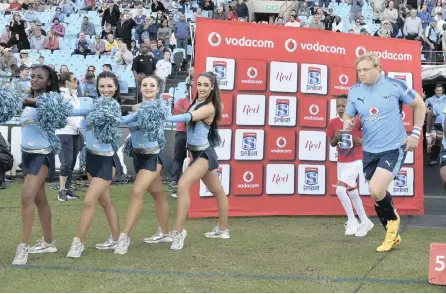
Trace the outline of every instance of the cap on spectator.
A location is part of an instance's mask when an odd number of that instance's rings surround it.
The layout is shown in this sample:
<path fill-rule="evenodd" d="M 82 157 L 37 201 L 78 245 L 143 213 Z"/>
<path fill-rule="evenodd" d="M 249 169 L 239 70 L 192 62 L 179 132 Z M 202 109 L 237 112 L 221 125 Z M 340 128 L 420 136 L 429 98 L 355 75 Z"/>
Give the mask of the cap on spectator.
<path fill-rule="evenodd" d="M 4 52 L 12 52 L 12 49 L 10 48 L 6 48 L 5 47 Z"/>
<path fill-rule="evenodd" d="M 28 50 L 24 49 L 23 48 L 20 52 L 20 54 L 29 54 Z"/>
<path fill-rule="evenodd" d="M 95 37 L 96 39 L 100 39 L 102 37 L 100 35 L 96 35 Z"/>
<path fill-rule="evenodd" d="M 387 23 L 388 25 L 389 23 L 389 21 L 383 21 L 383 24 Z"/>

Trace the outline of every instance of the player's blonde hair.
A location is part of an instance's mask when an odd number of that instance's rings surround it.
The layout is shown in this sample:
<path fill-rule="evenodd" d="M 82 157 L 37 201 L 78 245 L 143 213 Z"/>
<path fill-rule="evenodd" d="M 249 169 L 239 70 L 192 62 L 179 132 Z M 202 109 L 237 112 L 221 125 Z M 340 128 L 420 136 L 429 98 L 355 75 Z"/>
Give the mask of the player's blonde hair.
<path fill-rule="evenodd" d="M 381 72 L 381 68 L 380 59 L 375 53 L 371 52 L 368 52 L 360 56 L 356 59 L 356 67 L 357 67 L 359 63 L 366 60 L 371 61 L 374 67 L 377 67 Z"/>

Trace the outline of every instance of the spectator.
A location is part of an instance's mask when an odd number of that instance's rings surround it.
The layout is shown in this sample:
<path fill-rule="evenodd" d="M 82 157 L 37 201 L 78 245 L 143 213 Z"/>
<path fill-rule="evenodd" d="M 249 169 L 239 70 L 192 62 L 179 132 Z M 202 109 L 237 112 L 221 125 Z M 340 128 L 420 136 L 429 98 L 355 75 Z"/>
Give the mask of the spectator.
<path fill-rule="evenodd" d="M 122 39 L 125 44 L 126 44 L 129 49 L 132 38 L 132 29 L 136 26 L 138 25 L 136 23 L 130 16 L 128 12 L 124 13 L 121 21 L 117 23 L 116 32 L 116 37 Z"/>
<path fill-rule="evenodd" d="M 163 52 L 158 49 L 157 42 L 155 41 L 151 41 L 151 45 L 150 43 L 151 49 L 150 53 L 151 52 L 153 56 L 155 64 L 160 60 L 163 58 Z"/>
<path fill-rule="evenodd" d="M 214 19 L 225 20 L 227 19 L 227 15 L 222 6 L 218 6 L 216 12 L 213 16 Z"/>
<path fill-rule="evenodd" d="M 12 0 L 11 4 L 9 6 L 8 10 L 11 11 L 20 11 L 22 8 L 21 4 L 17 1 L 19 0 Z"/>
<path fill-rule="evenodd" d="M 363 0 L 349 0 L 350 10 L 350 21 L 352 21 L 361 16 L 362 14 L 362 7 L 364 4 Z"/>
<path fill-rule="evenodd" d="M 118 66 L 118 69 L 126 70 L 124 69 L 128 66 L 126 65 L 132 65 L 133 61 L 133 55 L 128 49 L 126 45 L 124 43 L 119 46 L 119 50 L 116 53 L 114 57 L 115 62 Z"/>
<path fill-rule="evenodd" d="M 1 43 L 0 41 L 0 57 L 3 57 L 4 55 L 4 51 L 7 46 L 7 44 L 5 43 Z"/>
<path fill-rule="evenodd" d="M 48 32 L 48 36 L 46 37 L 45 44 L 45 49 L 54 50 L 59 50 L 59 40 L 52 30 L 51 30 Z"/>
<path fill-rule="evenodd" d="M 153 0 L 152 2 L 151 9 L 152 12 L 157 12 L 159 11 L 164 12 L 165 10 L 165 8 L 162 2 L 157 0 Z"/>
<path fill-rule="evenodd" d="M 2 43 L 8 43 L 10 41 L 11 37 L 11 33 L 10 26 L 7 24 L 5 27 L 5 31 L 1 34 L 0 41 Z"/>
<path fill-rule="evenodd" d="M 101 4 L 101 8 L 97 10 L 98 16 L 102 19 L 104 13 L 107 8 L 108 7 L 106 2 L 104 2 Z"/>
<path fill-rule="evenodd" d="M 62 39 L 65 35 L 65 28 L 63 24 L 60 24 L 59 19 L 55 18 L 53 19 L 53 23 L 50 28 L 55 34 L 58 37 L 62 37 Z"/>
<path fill-rule="evenodd" d="M 104 45 L 104 50 L 105 48 L 104 54 L 109 55 L 114 54 L 114 49 L 118 47 L 118 43 L 114 38 L 113 34 L 109 33 L 107 39 L 107 40 Z"/>
<path fill-rule="evenodd" d="M 157 76 L 162 80 L 160 87 L 160 94 L 166 93 L 165 92 L 166 81 L 168 77 L 168 76 L 172 74 L 172 65 L 170 61 L 170 51 L 166 49 L 166 50 L 163 51 L 164 57 L 165 58 L 161 60 L 156 63 L 156 72 Z"/>
<path fill-rule="evenodd" d="M 45 45 L 45 37 L 42 36 L 40 31 L 38 29 L 30 39 L 30 45 L 31 49 L 38 50 L 44 49 Z"/>
<path fill-rule="evenodd" d="M 289 20 L 285 25 L 285 26 L 292 27 L 300 27 L 300 23 L 296 21 L 296 19 L 294 15 L 290 15 Z"/>
<path fill-rule="evenodd" d="M 33 61 L 32 60 L 29 56 L 29 54 L 28 50 L 21 50 L 20 53 L 20 60 L 18 64 L 19 67 L 23 65 L 27 67 L 31 67 L 33 65 Z"/>
<path fill-rule="evenodd" d="M 147 15 L 145 15 L 143 9 L 141 8 L 140 7 L 137 11 L 137 15 L 135 16 L 133 16 L 133 18 L 136 23 L 136 24 L 141 25 L 144 21 L 145 23 L 145 21 L 147 17 Z"/>
<path fill-rule="evenodd" d="M 387 1 L 385 0 L 373 0 L 372 4 L 371 2 L 373 9 L 373 18 L 375 22 L 383 21 L 382 20 L 383 13 Z"/>
<path fill-rule="evenodd" d="M 92 36 L 96 35 L 96 33 L 94 25 L 91 21 L 90 23 L 87 16 L 85 16 L 81 25 L 81 32 L 84 32 L 86 36 L 87 35 Z"/>
<path fill-rule="evenodd" d="M 431 17 L 430 13 L 427 11 L 428 7 L 425 3 L 422 7 L 421 11 L 420 9 L 417 15 L 421 20 L 423 29 L 425 29 L 429 24 Z"/>
<path fill-rule="evenodd" d="M 103 72 L 111 72 L 113 71 L 112 66 L 111 64 L 104 64 L 103 67 Z"/>
<path fill-rule="evenodd" d="M 177 42 L 177 48 L 183 49 L 185 50 L 187 49 L 188 41 L 190 34 L 190 29 L 189 25 L 186 21 L 185 16 L 183 13 L 180 17 L 180 21 L 176 23 L 175 30 L 175 35 Z M 238 0 L 241 1 L 243 0 Z"/>
<path fill-rule="evenodd" d="M 69 72 L 69 68 L 65 65 L 61 65 L 59 72 L 60 73 L 62 73 Z"/>
<path fill-rule="evenodd" d="M 17 59 L 13 56 L 11 48 L 5 48 L 4 51 L 4 56 L 0 57 L 0 72 L 6 73 L 10 73 L 15 74 L 18 69 L 18 65 Z"/>
<path fill-rule="evenodd" d="M 333 25 L 334 19 L 335 21 L 335 16 L 333 15 L 333 11 L 331 7 L 330 9 L 329 7 L 328 12 L 325 16 L 323 23 L 324 23 L 325 30 L 332 31 Z"/>
<path fill-rule="evenodd" d="M 166 47 L 170 47 L 170 40 L 172 33 L 171 29 L 168 27 L 168 23 L 165 19 L 162 23 L 162 27 L 158 29 L 158 40 L 162 40 L 164 43 Z"/>
<path fill-rule="evenodd" d="M 303 1 L 305 2 L 300 2 L 302 3 L 298 10 L 298 17 L 300 18 L 304 17 L 308 17 L 312 14 L 310 14 L 310 10 L 308 6 L 307 2 Z"/>
<path fill-rule="evenodd" d="M 31 4 L 30 5 L 29 0 L 23 0 L 21 5 L 22 5 L 21 9 L 25 11 L 28 10 L 29 6 L 33 4 Z"/>
<path fill-rule="evenodd" d="M 143 7 L 143 3 L 142 2 L 138 2 L 137 7 L 133 9 L 132 13 L 132 17 L 134 18 L 140 14 L 139 12 L 140 8 L 142 11 L 142 15 L 146 16 L 150 14 L 148 10 Z"/>
<path fill-rule="evenodd" d="M 193 9 L 191 5 L 189 0 L 185 0 L 185 1 L 181 3 L 182 5 L 179 9 L 182 14 L 188 14 L 192 13 Z"/>
<path fill-rule="evenodd" d="M 205 0 L 203 6 L 203 11 L 205 11 L 209 13 L 210 13 L 209 16 L 211 19 L 213 15 L 211 14 L 214 12 L 215 6 L 213 1 L 211 0 Z"/>
<path fill-rule="evenodd" d="M 173 8 L 172 17 L 174 22 L 177 22 L 179 20 L 181 13 L 178 8 L 179 7 L 175 5 Z"/>
<path fill-rule="evenodd" d="M 432 19 L 430 23 L 430 26 L 426 28 L 425 33 L 424 39 L 426 43 L 427 50 L 426 50 L 428 54 L 427 61 L 428 64 L 433 64 L 433 66 L 436 62 L 436 51 L 438 48 L 439 40 L 438 36 L 438 32 L 436 30 L 436 20 Z"/>
<path fill-rule="evenodd" d="M 398 12 L 394 7 L 394 3 L 393 1 L 389 1 L 388 8 L 385 9 L 383 13 L 383 21 L 389 21 L 392 27 L 392 31 L 396 31 L 398 30 L 397 26 Z"/>
<path fill-rule="evenodd" d="M 11 39 L 9 43 L 9 46 L 13 48 L 13 52 L 19 52 L 24 49 L 28 49 L 30 48 L 26 48 L 22 39 L 21 39 L 19 34 L 15 34 L 15 38 Z M 26 41 L 28 41 L 27 38 Z"/>
<path fill-rule="evenodd" d="M 407 17 L 404 24 L 403 31 L 404 37 L 409 40 L 420 40 L 420 35 L 421 37 L 423 29 L 422 26 L 422 22 L 420 18 L 416 15 L 416 11 L 417 10 L 413 9 L 410 12 L 410 17 Z"/>
<path fill-rule="evenodd" d="M 107 39 L 108 35 L 111 34 L 114 36 L 114 33 L 112 29 L 110 24 L 108 23 L 107 23 L 104 29 L 101 34 L 101 39 Z"/>
<path fill-rule="evenodd" d="M 16 36 L 18 35 L 23 48 L 20 49 L 30 49 L 30 45 L 25 31 L 25 22 L 23 21 L 18 13 L 14 13 L 13 20 L 10 24 L 10 28 L 12 36 L 11 40 L 15 45 L 16 41 Z"/>
<path fill-rule="evenodd" d="M 96 1 L 94 0 L 83 0 L 82 2 L 84 6 L 81 10 L 89 11 L 93 10 L 93 9 L 96 5 Z"/>
<path fill-rule="evenodd" d="M 105 11 L 102 17 L 101 26 L 104 27 L 106 23 L 111 25 L 112 29 L 115 30 L 112 28 L 116 28 L 117 24 L 120 19 L 121 13 L 118 5 L 116 3 L 111 5 L 105 10 Z"/>
<path fill-rule="evenodd" d="M 131 46 L 130 50 L 133 56 L 136 56 L 139 52 L 139 50 L 136 45 L 136 41 L 134 39 L 133 41 L 132 39 Z"/>
<path fill-rule="evenodd" d="M 86 37 L 84 33 L 80 33 L 79 36 L 79 40 L 77 41 L 75 49 L 72 55 L 77 54 L 85 55 L 89 55 L 91 52 L 90 45 L 88 41 L 87 42 Z"/>
<path fill-rule="evenodd" d="M 392 31 L 390 27 L 390 22 L 388 21 L 383 21 L 381 25 L 381 28 L 373 35 L 375 36 L 387 38 L 391 38 L 391 31 Z"/>
<path fill-rule="evenodd" d="M 35 21 L 37 22 L 33 22 L 32 27 L 30 30 L 29 35 L 28 33 L 28 38 L 32 38 L 31 37 L 36 34 L 34 33 L 38 30 L 40 31 L 42 36 L 46 36 L 47 34 L 45 30 L 43 28 L 42 30 L 42 25 L 40 21 Z"/>
<path fill-rule="evenodd" d="M 332 31 L 335 32 L 343 32 L 343 23 L 341 22 L 341 18 L 340 16 L 336 16 L 332 26 Z"/>
<path fill-rule="evenodd" d="M 249 10 L 244 0 L 238 0 L 238 1 L 236 5 L 236 13 L 239 20 L 242 19 L 246 20 L 244 21 L 249 21 Z"/>
<path fill-rule="evenodd" d="M 82 96 L 85 97 L 97 98 L 98 94 L 97 93 L 96 81 L 95 74 L 91 72 L 88 72 L 85 76 L 85 78 L 81 85 Z"/>
<path fill-rule="evenodd" d="M 39 13 L 36 12 L 34 6 L 35 5 L 30 5 L 29 8 L 24 15 L 23 20 L 28 22 L 37 21 L 38 19 Z"/>
<path fill-rule="evenodd" d="M 95 38 L 95 42 L 91 43 L 91 49 L 90 47 L 92 54 L 98 55 L 96 56 L 103 54 L 105 50 L 105 45 L 103 41 L 98 34 Z"/>
<path fill-rule="evenodd" d="M 160 51 L 163 52 L 164 52 L 164 51 L 166 48 L 164 42 L 165 41 L 159 40 L 157 42 L 157 46 Z M 170 51 L 168 47 L 167 50 L 169 50 Z"/>
<path fill-rule="evenodd" d="M 321 23 L 319 19 L 319 14 L 318 16 L 317 14 L 313 16 L 313 20 L 309 25 L 308 27 L 314 29 L 319 29 L 324 30 L 324 26 L 323 23 Z"/>
<path fill-rule="evenodd" d="M 167 20 L 167 19 L 163 13 L 162 11 L 158 11 L 156 14 L 155 22 L 158 27 L 162 27 L 161 26 L 163 20 Z M 198 8 L 197 9 L 198 11 Z"/>
<path fill-rule="evenodd" d="M 444 19 L 443 21 L 443 16 L 442 12 L 438 12 L 436 17 L 435 17 L 437 21 L 437 26 L 436 28 L 437 32 L 441 32 L 442 35 L 443 30 L 443 26 L 445 23 Z"/>
<path fill-rule="evenodd" d="M 44 65 L 45 64 L 45 60 L 43 56 L 39 56 L 38 61 L 38 65 Z"/>
<path fill-rule="evenodd" d="M 55 18 L 59 19 L 60 22 L 63 23 L 65 22 L 65 15 L 66 14 L 62 13 L 62 9 L 59 7 L 57 7 L 56 10 L 56 12 L 53 18 L 53 19 Z"/>
<path fill-rule="evenodd" d="M 20 79 L 16 79 L 18 84 L 16 84 L 16 87 L 18 87 L 22 93 L 27 94 L 31 94 L 31 78 L 29 69 L 31 68 L 26 65 L 21 65 L 19 68 L 20 75 Z"/>
<path fill-rule="evenodd" d="M 437 0 L 436 2 L 436 6 L 433 8 L 431 13 L 432 17 L 434 17 L 438 15 L 439 14 L 443 15 L 444 10 L 442 2 L 442 0 Z M 437 19 L 437 25 L 439 20 L 440 19 Z"/>
<path fill-rule="evenodd" d="M 360 34 L 360 31 L 363 27 L 359 18 L 358 17 L 355 21 L 355 23 L 352 27 L 351 29 L 353 30 L 355 34 Z"/>
<path fill-rule="evenodd" d="M 0 189 L 6 189 L 5 176 L 6 172 L 12 169 L 14 159 L 10 151 L 10 146 L 8 142 L 4 139 L 1 133 L 0 134 Z"/>
<path fill-rule="evenodd" d="M 61 9 L 62 13 L 68 17 L 74 12 L 76 11 L 76 6 L 72 1 L 68 0 L 61 0 L 61 1 L 59 5 Z"/>
<path fill-rule="evenodd" d="M 227 16 L 227 20 L 231 20 L 236 21 L 238 20 L 236 11 L 234 10 L 232 6 L 228 5 L 227 6 L 227 12 L 228 10 Z M 271 23 L 273 24 L 274 22 L 274 18 L 273 18 Z"/>
<path fill-rule="evenodd" d="M 168 16 L 168 26 L 171 30 L 172 31 L 173 31 L 175 26 L 175 22 L 173 18 L 173 16 L 174 15 L 170 14 Z"/>
<path fill-rule="evenodd" d="M 140 48 L 140 54 L 134 58 L 132 66 L 132 69 L 133 75 L 135 79 L 138 83 L 140 82 L 142 77 L 145 76 L 149 76 L 153 74 L 156 69 L 155 64 L 155 62 L 152 56 L 153 55 L 149 55 L 149 46 L 145 44 L 142 44 Z"/>

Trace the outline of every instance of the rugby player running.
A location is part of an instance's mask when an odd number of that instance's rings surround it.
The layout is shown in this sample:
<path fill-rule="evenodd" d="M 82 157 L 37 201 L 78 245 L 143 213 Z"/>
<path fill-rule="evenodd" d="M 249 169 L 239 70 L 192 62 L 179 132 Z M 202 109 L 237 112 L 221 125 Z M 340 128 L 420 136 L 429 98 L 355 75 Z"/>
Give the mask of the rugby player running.
<path fill-rule="evenodd" d="M 343 117 L 344 123 L 344 130 L 351 131 L 355 125 L 355 116 L 359 114 L 362 124 L 364 138 L 363 149 L 363 167 L 364 177 L 368 182 L 370 194 L 375 203 L 375 210 L 386 231 L 384 242 L 375 250 L 379 252 L 387 252 L 400 243 L 401 239 L 398 233 L 400 220 L 395 208 L 390 193 L 386 190 L 401 168 L 407 152 L 412 151 L 418 146 L 426 110 L 423 99 L 403 81 L 381 75 L 382 69 L 379 58 L 373 53 L 366 53 L 356 59 L 356 68 L 360 82 L 356 84 L 349 90 L 347 106 Z M 401 117 L 403 102 L 411 106 L 414 110 L 414 125 L 411 135 L 407 136 Z"/>

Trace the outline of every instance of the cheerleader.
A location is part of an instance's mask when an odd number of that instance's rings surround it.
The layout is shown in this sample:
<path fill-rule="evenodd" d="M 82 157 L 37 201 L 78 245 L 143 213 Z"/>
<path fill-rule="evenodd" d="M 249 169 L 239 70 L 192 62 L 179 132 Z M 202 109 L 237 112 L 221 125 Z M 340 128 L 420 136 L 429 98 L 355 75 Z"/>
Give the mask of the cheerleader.
<path fill-rule="evenodd" d="M 146 191 L 153 196 L 158 219 L 159 227 L 155 235 L 149 238 L 145 238 L 143 242 L 151 244 L 158 243 L 173 242 L 169 230 L 169 211 L 168 202 L 162 186 L 160 173 L 165 161 L 162 149 L 165 143 L 164 132 L 164 124 L 168 111 L 167 105 L 159 98 L 155 99 L 160 90 L 161 79 L 156 76 L 146 76 L 141 81 L 141 90 L 143 102 L 137 106 L 136 112 L 123 118 L 123 123 L 128 125 L 131 133 L 129 144 L 132 144 L 126 148 L 126 153 L 133 157 L 134 167 L 137 174 L 135 181 L 133 185 L 125 222 L 124 231 L 120 234 L 119 239 L 114 252 L 116 254 L 126 254 L 130 243 L 130 234 L 135 224 L 139 217 L 143 207 L 143 202 Z"/>
<path fill-rule="evenodd" d="M 86 145 L 86 169 L 90 183 L 87 191 L 84 197 L 84 206 L 77 235 L 73 239 L 71 247 L 67 255 L 70 258 L 79 258 L 84 250 L 84 244 L 87 233 L 91 226 L 95 217 L 96 205 L 98 201 L 104 209 L 111 231 L 111 236 L 102 244 L 97 244 L 96 248 L 100 250 L 110 250 L 115 248 L 119 235 L 119 222 L 117 209 L 111 198 L 110 187 L 112 181 L 116 174 L 120 172 L 121 168 L 119 159 L 115 152 L 120 135 L 119 132 L 119 125 L 121 121 L 121 110 L 118 102 L 119 96 L 119 83 L 117 78 L 112 72 L 103 72 L 98 76 L 97 83 L 97 89 L 99 98 L 95 99 L 92 106 L 87 109 L 82 108 L 73 110 L 73 116 L 88 116 L 81 121 L 81 130 L 83 134 Z"/>
<path fill-rule="evenodd" d="M 52 235 L 51 210 L 47 200 L 45 186 L 46 179 L 50 168 L 50 155 L 55 152 L 52 138 L 57 138 L 55 134 L 55 128 L 52 132 L 47 132 L 38 125 L 38 110 L 34 107 L 25 107 L 20 117 L 22 141 L 22 171 L 24 178 L 21 200 L 22 230 L 21 237 L 21 241 L 17 248 L 15 257 L 12 263 L 14 265 L 23 265 L 28 263 L 28 253 L 52 253 L 57 251 Z M 33 68 L 31 76 L 31 98 L 25 100 L 30 106 L 40 102 L 39 99 L 47 93 L 53 92 L 53 94 L 59 92 L 57 73 L 46 65 Z M 35 246 L 28 248 L 29 240 L 34 220 L 34 205 L 36 205 L 41 225 L 43 236 Z M 57 112 L 56 108 L 49 111 Z"/>
<path fill-rule="evenodd" d="M 206 237 L 211 238 L 230 239 L 228 224 L 228 200 L 222 187 L 217 172 L 214 170 L 218 168 L 218 161 L 214 146 L 219 145 L 220 139 L 217 129 L 217 122 L 221 117 L 222 104 L 218 84 L 215 75 L 211 72 L 204 72 L 199 75 L 197 81 L 197 94 L 188 112 L 179 115 L 169 116 L 167 120 L 171 122 L 184 122 L 188 123 L 187 132 L 187 147 L 192 155 L 193 159 L 189 166 L 184 172 L 178 183 L 177 199 L 176 230 L 172 232 L 173 241 L 170 249 L 175 250 L 181 250 L 184 245 L 184 241 L 187 233 L 184 227 L 190 204 L 189 190 L 193 184 L 201 179 L 208 189 L 217 199 L 219 214 L 218 225 L 210 232 L 205 234 Z"/>

